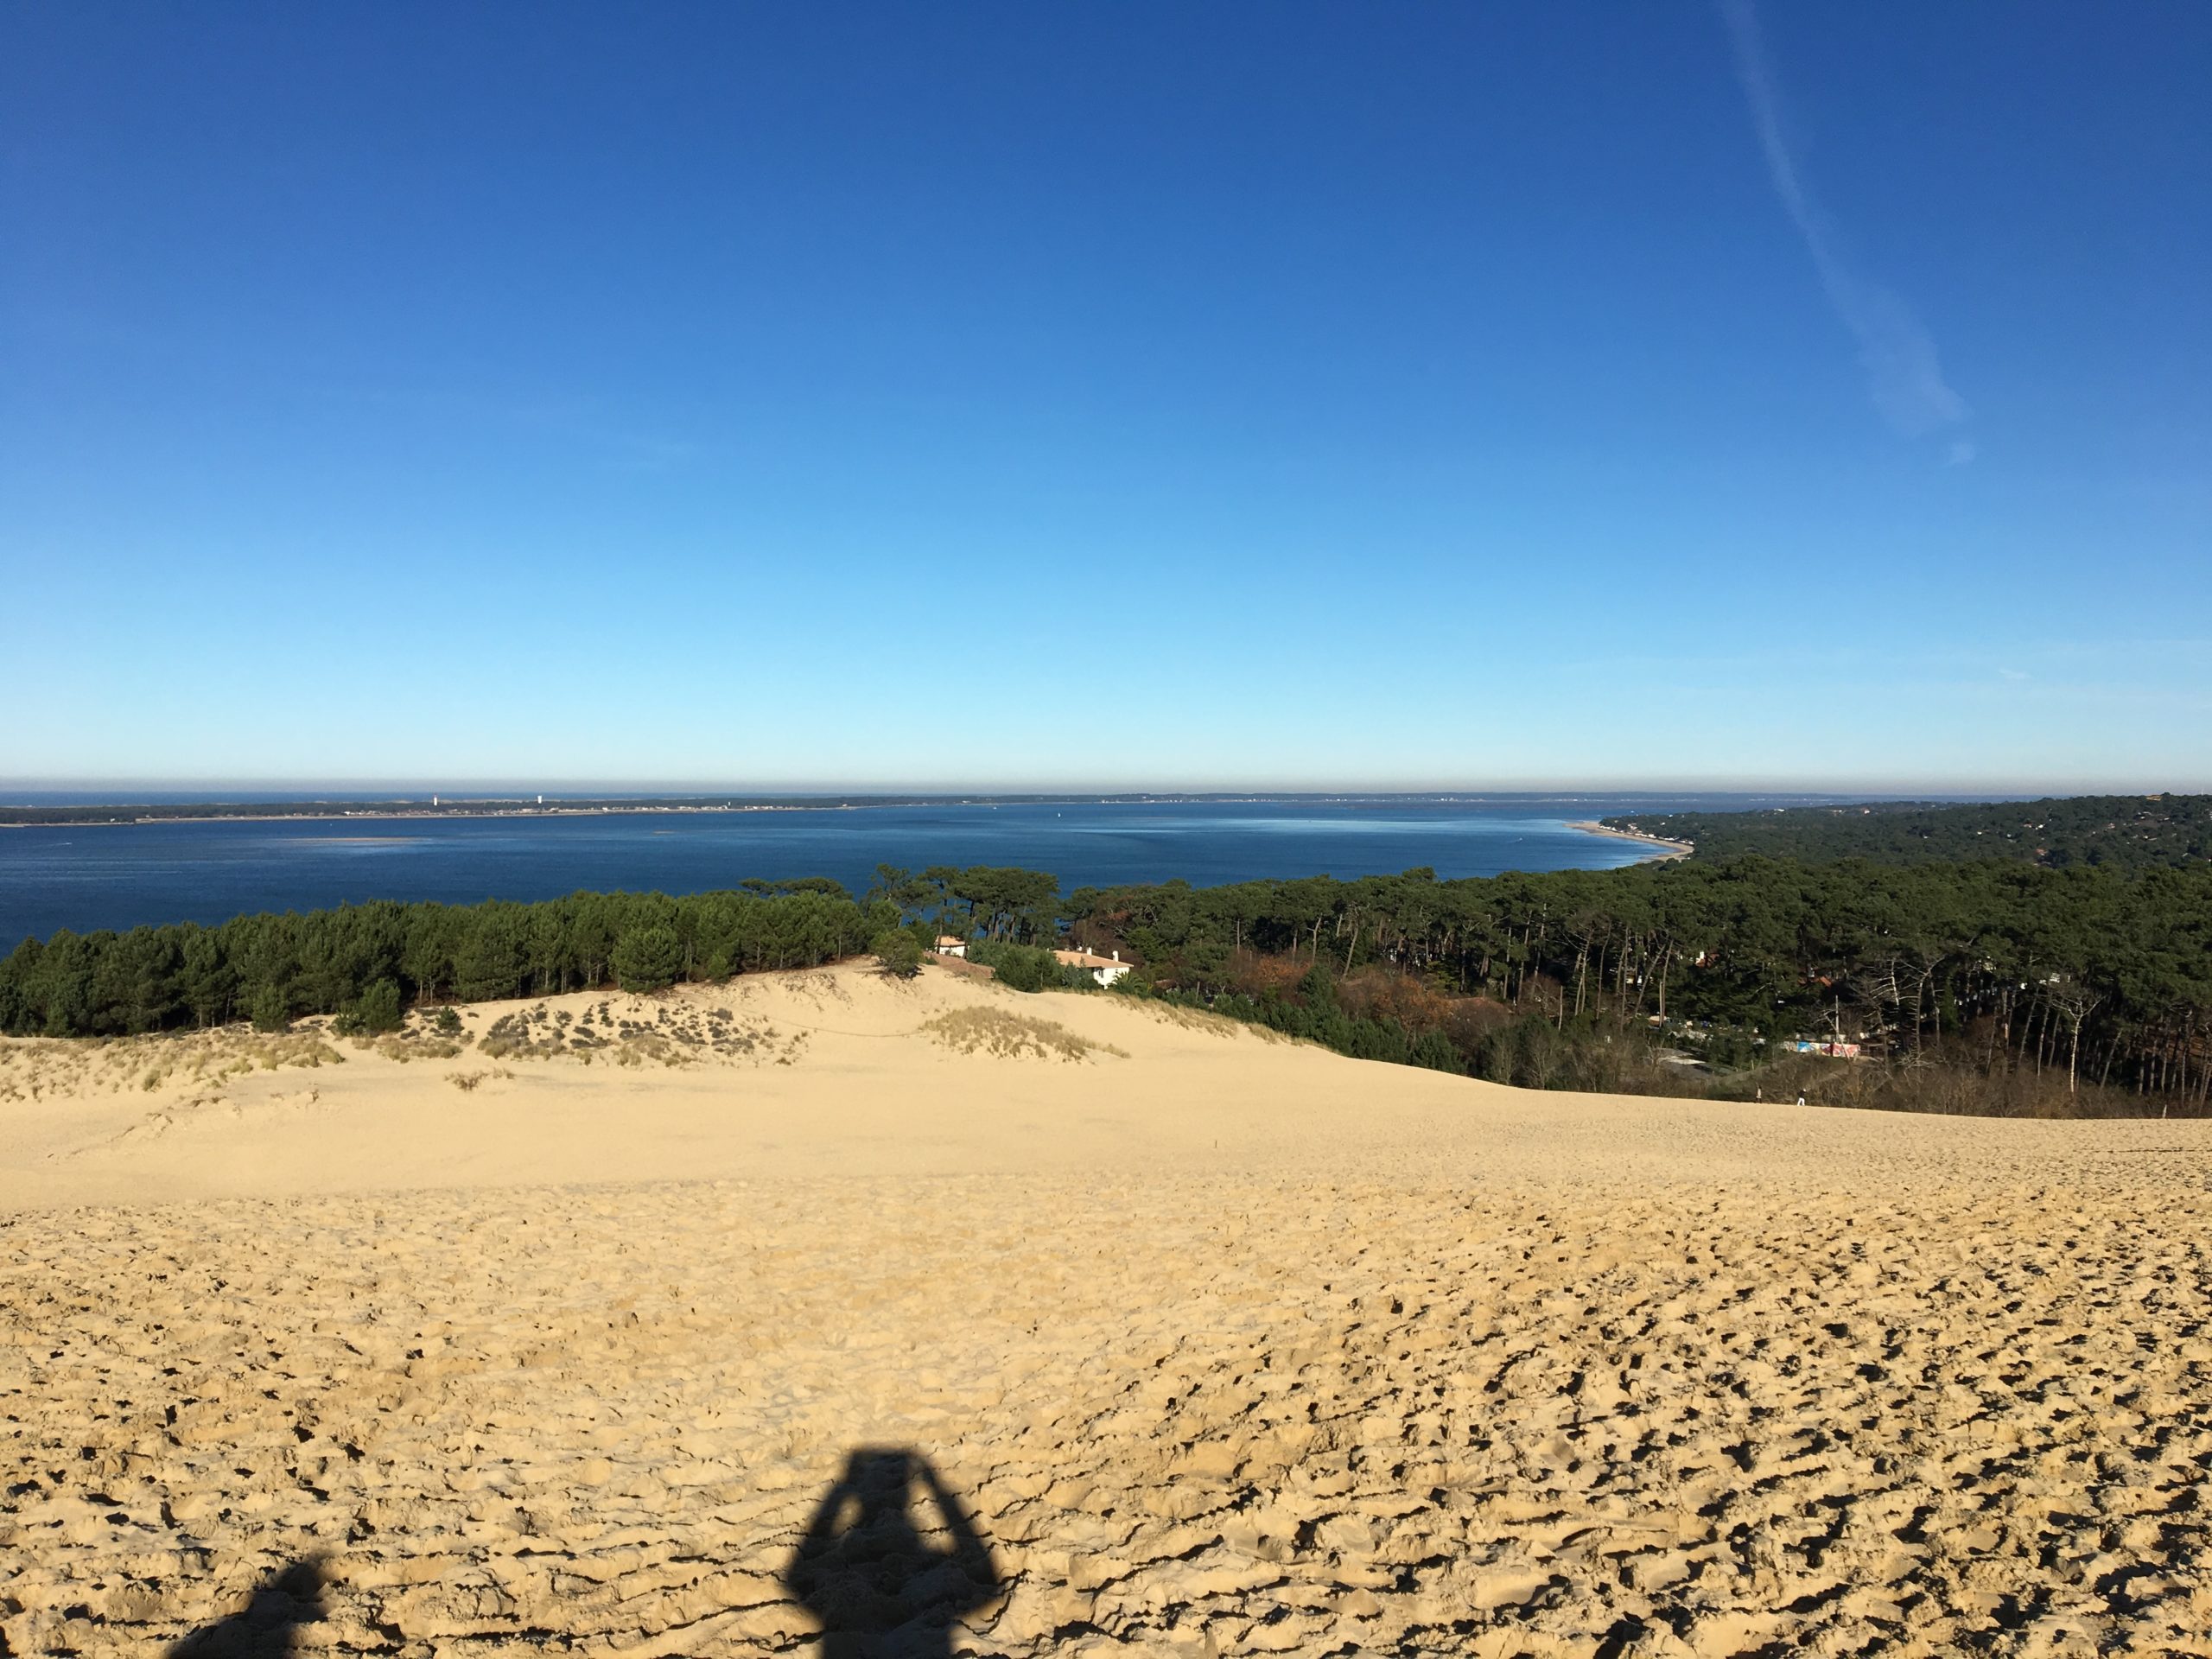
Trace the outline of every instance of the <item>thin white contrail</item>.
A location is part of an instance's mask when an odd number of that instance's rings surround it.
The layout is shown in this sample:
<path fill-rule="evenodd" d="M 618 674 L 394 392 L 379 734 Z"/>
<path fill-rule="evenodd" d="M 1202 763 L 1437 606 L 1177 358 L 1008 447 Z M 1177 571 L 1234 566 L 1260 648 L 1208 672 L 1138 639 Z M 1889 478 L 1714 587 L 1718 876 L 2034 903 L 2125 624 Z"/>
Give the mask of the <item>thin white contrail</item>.
<path fill-rule="evenodd" d="M 1821 284 L 1834 309 L 1856 339 L 1875 403 L 1896 429 L 1912 436 L 1925 435 L 1967 420 L 1968 406 L 1944 378 L 1933 340 L 1904 302 L 1893 292 L 1853 272 L 1839 252 L 1834 234 L 1814 200 L 1783 137 L 1773 74 L 1767 65 L 1751 0 L 1718 0 L 1733 46 L 1737 67 L 1774 188 L 1812 257 Z M 1973 459 L 1974 445 L 1961 440 L 1952 444 L 1948 457 L 1955 465 Z"/>

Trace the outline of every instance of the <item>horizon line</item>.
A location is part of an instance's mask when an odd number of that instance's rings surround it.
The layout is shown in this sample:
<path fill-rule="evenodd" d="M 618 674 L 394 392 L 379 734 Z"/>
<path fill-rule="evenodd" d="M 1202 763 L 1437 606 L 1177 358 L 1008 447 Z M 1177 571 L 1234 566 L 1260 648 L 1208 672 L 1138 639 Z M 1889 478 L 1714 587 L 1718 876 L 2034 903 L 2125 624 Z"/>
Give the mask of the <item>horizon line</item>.
<path fill-rule="evenodd" d="M 131 790 L 208 796 L 225 791 L 298 791 L 301 799 L 327 792 L 397 799 L 434 794 L 508 800 L 538 794 L 596 797 L 728 798 L 903 797 L 944 800 L 1018 797 L 1383 796 L 1429 797 L 1504 795 L 1580 796 L 1673 794 L 1832 796 L 1859 799 L 1985 796 L 2054 798 L 2069 795 L 2152 796 L 2212 792 L 2212 784 L 2126 779 L 1915 778 L 1812 779 L 1800 778 L 1510 779 L 1476 784 L 1385 780 L 1161 783 L 1103 781 L 995 782 L 712 782 L 563 778 L 363 778 L 79 776 L 0 779 L 0 794 L 95 792 L 113 795 Z"/>

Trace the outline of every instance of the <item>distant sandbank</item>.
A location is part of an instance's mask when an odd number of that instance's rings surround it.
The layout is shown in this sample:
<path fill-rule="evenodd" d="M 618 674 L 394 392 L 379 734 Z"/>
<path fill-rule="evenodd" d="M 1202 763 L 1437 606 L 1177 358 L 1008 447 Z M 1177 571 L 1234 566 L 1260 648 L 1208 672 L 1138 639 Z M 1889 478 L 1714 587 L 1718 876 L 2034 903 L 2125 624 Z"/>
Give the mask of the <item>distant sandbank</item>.
<path fill-rule="evenodd" d="M 1688 857 L 1694 849 L 1694 843 L 1613 828 L 1598 821 L 1574 821 L 1568 823 L 1569 828 L 1592 835 L 1641 843 L 1654 849 L 1650 861 L 1660 861 Z"/>

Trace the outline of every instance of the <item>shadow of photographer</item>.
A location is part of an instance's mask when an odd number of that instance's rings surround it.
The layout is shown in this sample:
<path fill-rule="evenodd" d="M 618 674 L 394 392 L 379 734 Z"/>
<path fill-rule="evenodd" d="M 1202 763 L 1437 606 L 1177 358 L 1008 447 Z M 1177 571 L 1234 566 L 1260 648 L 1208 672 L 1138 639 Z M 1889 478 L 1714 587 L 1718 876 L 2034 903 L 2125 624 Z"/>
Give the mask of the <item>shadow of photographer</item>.
<path fill-rule="evenodd" d="M 298 1628 L 323 1620 L 325 1574 L 318 1560 L 297 1560 L 257 1587 L 244 1611 L 175 1643 L 166 1649 L 166 1659 L 277 1659 L 294 1652 Z"/>
<path fill-rule="evenodd" d="M 997 1599 L 1003 1589 L 993 1554 L 962 1501 L 947 1488 L 927 1458 L 909 1448 L 855 1448 L 818 1505 L 782 1573 L 782 1586 L 819 1624 L 820 1652 L 829 1659 L 951 1659 L 951 1625 Z M 165 1659 L 276 1659 L 296 1652 L 301 1627 L 326 1619 L 326 1573 L 319 1560 L 300 1559 L 260 1583 L 242 1610 L 167 1647 Z"/>
<path fill-rule="evenodd" d="M 960 1499 L 947 1489 L 927 1459 L 906 1448 L 861 1447 L 850 1453 L 841 1476 L 825 1493 L 783 1574 L 784 1587 L 821 1624 L 821 1652 L 830 1659 L 950 1659 L 950 1624 L 990 1603 L 1001 1591 L 995 1561 Z"/>

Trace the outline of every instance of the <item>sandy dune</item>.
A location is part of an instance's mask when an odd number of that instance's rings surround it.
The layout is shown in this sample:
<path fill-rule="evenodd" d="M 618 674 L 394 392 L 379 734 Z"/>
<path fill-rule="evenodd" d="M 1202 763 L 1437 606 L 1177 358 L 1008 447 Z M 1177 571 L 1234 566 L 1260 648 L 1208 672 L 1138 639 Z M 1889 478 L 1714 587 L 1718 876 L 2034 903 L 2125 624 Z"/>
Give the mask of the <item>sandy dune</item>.
<path fill-rule="evenodd" d="M 470 1010 L 468 1046 L 221 1034 L 159 1043 L 0 1046 L 0 1654 L 558 1651 L 642 1655 L 832 1652 L 1675 1654 L 2212 1652 L 2203 1487 L 2212 1460 L 2211 1132 L 2200 1124 L 2012 1124 L 1523 1093 L 1341 1058 L 1102 997 L 1026 997 L 933 972 L 907 987 L 853 968 L 639 999 L 600 995 Z M 1039 1052 L 1001 1014 L 1061 1021 Z"/>

